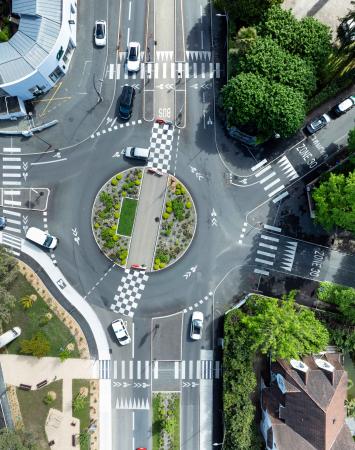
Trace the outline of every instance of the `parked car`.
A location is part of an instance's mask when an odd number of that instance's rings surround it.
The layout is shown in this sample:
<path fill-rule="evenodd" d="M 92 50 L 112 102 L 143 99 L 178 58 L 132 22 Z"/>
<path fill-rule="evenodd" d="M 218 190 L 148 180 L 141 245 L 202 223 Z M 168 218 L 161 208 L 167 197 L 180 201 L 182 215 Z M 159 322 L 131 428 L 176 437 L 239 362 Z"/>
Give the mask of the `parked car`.
<path fill-rule="evenodd" d="M 27 239 L 39 245 L 48 249 L 55 249 L 57 246 L 59 240 L 55 237 L 50 235 L 50 234 L 38 228 L 34 227 L 30 227 L 27 231 L 26 235 L 26 239 Z"/>
<path fill-rule="evenodd" d="M 203 313 L 199 311 L 194 311 L 192 315 L 191 325 L 190 334 L 191 339 L 196 340 L 200 340 L 202 336 L 203 323 L 204 319 Z"/>
<path fill-rule="evenodd" d="M 326 126 L 331 121 L 330 117 L 326 114 L 321 115 L 323 116 L 317 117 L 307 124 L 306 129 L 309 134 L 313 134 L 315 133 Z"/>
<path fill-rule="evenodd" d="M 355 40 L 355 20 L 352 18 L 345 20 L 340 24 L 339 29 L 341 37 L 347 42 L 354 42 Z"/>
<path fill-rule="evenodd" d="M 134 147 L 126 147 L 123 151 L 123 153 L 125 157 L 139 160 L 144 161 L 148 161 L 150 150 L 146 148 Z"/>
<path fill-rule="evenodd" d="M 344 100 L 333 108 L 334 113 L 336 116 L 340 116 L 350 110 L 355 104 L 355 96 L 351 96 Z"/>
<path fill-rule="evenodd" d="M 95 45 L 99 47 L 104 47 L 106 44 L 106 21 L 102 20 L 100 20 L 95 22 L 94 35 Z"/>
<path fill-rule="evenodd" d="M 7 223 L 7 221 L 6 217 L 0 216 L 0 230 L 2 230 L 6 227 Z"/>
<path fill-rule="evenodd" d="M 10 329 L 0 336 L 0 348 L 1 348 L 8 344 L 18 337 L 21 333 L 21 328 L 19 327 L 15 327 L 11 329 Z"/>
<path fill-rule="evenodd" d="M 135 94 L 135 90 L 132 86 L 124 85 L 119 99 L 118 112 L 118 113 L 121 119 L 126 120 L 127 120 L 131 117 L 132 113 Z"/>
<path fill-rule="evenodd" d="M 127 55 L 127 68 L 128 72 L 138 72 L 140 69 L 140 44 L 137 42 L 130 42 L 128 46 Z"/>
<path fill-rule="evenodd" d="M 122 319 L 118 319 L 112 322 L 112 328 L 115 334 L 118 341 L 121 345 L 126 345 L 132 342 L 128 332 L 126 324 Z"/>

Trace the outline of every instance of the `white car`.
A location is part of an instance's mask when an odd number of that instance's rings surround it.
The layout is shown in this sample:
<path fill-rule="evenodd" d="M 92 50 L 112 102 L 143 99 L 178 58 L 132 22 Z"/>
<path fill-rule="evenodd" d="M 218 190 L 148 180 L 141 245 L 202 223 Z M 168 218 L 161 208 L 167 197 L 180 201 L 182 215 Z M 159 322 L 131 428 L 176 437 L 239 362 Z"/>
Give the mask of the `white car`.
<path fill-rule="evenodd" d="M 131 343 L 131 339 L 128 333 L 127 327 L 125 322 L 121 319 L 118 319 L 112 322 L 112 328 L 115 334 L 118 341 L 121 345 L 126 345 L 130 343 Z"/>
<path fill-rule="evenodd" d="M 38 228 L 34 227 L 30 227 L 27 232 L 26 235 L 26 239 L 27 239 L 39 245 L 48 249 L 55 249 L 57 246 L 58 242 L 58 238 L 57 238 Z"/>
<path fill-rule="evenodd" d="M 196 340 L 200 340 L 202 335 L 203 324 L 204 318 L 203 313 L 199 311 L 194 311 L 192 315 L 191 326 L 190 335 L 191 339 Z"/>
<path fill-rule="evenodd" d="M 94 36 L 95 44 L 96 46 L 101 47 L 105 46 L 106 44 L 106 21 L 102 20 L 100 20 L 95 22 Z"/>
<path fill-rule="evenodd" d="M 127 68 L 128 72 L 138 72 L 140 69 L 140 44 L 137 42 L 130 42 L 128 46 L 127 55 Z"/>
<path fill-rule="evenodd" d="M 19 336 L 20 336 L 21 332 L 21 328 L 19 327 L 15 327 L 11 329 L 10 329 L 0 336 L 0 348 L 1 348 L 5 346 L 11 342 Z"/>

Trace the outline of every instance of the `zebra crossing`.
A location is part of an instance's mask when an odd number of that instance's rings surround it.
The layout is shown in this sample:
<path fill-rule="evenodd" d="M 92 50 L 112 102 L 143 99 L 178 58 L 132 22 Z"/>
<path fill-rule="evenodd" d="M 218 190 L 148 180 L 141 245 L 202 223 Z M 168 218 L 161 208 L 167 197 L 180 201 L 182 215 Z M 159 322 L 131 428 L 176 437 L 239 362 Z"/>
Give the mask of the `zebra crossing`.
<path fill-rule="evenodd" d="M 140 71 L 136 73 L 129 73 L 125 63 L 112 64 L 108 64 L 106 71 L 106 78 L 111 80 L 128 79 L 143 79 L 148 78 L 173 80 L 181 78 L 189 79 L 190 78 L 217 79 L 221 77 L 221 63 L 207 62 L 203 61 L 187 62 L 164 62 L 160 61 L 155 63 L 151 62 L 140 64 Z"/>
<path fill-rule="evenodd" d="M 111 378 L 114 380 L 142 380 L 159 379 L 161 373 L 159 370 L 159 361 L 123 360 L 120 361 L 114 360 L 111 365 Z M 174 361 L 173 372 L 173 379 L 178 380 L 220 379 L 222 373 L 222 367 L 220 361 L 206 360 L 184 360 L 180 361 Z M 163 376 L 166 376 L 165 372 Z"/>
<path fill-rule="evenodd" d="M 22 238 L 6 233 L 8 232 L 3 232 L 0 236 L 0 244 L 5 245 L 3 246 L 8 247 L 10 248 L 6 250 L 15 256 L 20 256 L 21 249 L 22 245 Z"/>
<path fill-rule="evenodd" d="M 300 177 L 287 157 L 283 156 L 274 164 L 267 164 L 266 158 L 251 168 L 255 177 L 269 198 L 273 200 L 275 204 L 290 194 L 286 191 L 282 192 L 285 188 L 285 184 L 282 183 L 280 176 L 285 176 L 288 182 L 292 181 Z M 279 195 L 275 197 L 278 193 Z"/>
<path fill-rule="evenodd" d="M 188 50 L 185 52 L 186 60 L 197 61 L 209 61 L 212 59 L 212 55 L 211 51 L 197 50 L 199 51 L 193 50 L 194 51 Z M 155 51 L 155 61 L 174 61 L 174 51 Z M 126 62 L 127 56 L 127 51 L 122 51 L 118 53 L 118 58 L 121 63 Z M 141 50 L 141 62 L 144 62 L 145 58 L 145 52 Z M 147 62 L 150 62 L 150 58 L 151 56 L 149 52 L 147 55 Z"/>
<path fill-rule="evenodd" d="M 265 224 L 264 225 L 264 230 L 273 232 L 273 235 L 261 233 L 257 251 L 256 252 L 255 262 L 257 266 L 254 270 L 254 273 L 261 275 L 269 276 L 269 271 L 266 269 L 274 268 L 277 264 L 280 269 L 291 272 L 295 258 L 298 244 L 298 241 L 289 240 L 283 241 L 275 234 L 281 232 L 281 228 Z M 277 258 L 281 254 L 282 256 Z"/>

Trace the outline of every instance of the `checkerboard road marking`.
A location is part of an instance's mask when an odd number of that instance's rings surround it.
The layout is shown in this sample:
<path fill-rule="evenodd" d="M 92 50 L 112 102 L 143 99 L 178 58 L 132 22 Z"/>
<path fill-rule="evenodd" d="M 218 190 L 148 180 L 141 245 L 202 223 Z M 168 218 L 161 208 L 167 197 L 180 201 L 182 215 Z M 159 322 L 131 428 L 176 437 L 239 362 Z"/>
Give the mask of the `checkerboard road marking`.
<path fill-rule="evenodd" d="M 173 141 L 174 127 L 168 124 L 162 124 L 154 123 L 152 131 L 152 135 L 150 141 L 150 154 L 148 163 L 148 167 L 153 167 L 163 172 L 168 172 L 170 165 L 172 146 Z"/>
<path fill-rule="evenodd" d="M 116 313 L 131 317 L 131 319 L 134 315 L 134 311 L 138 305 L 138 301 L 141 297 L 144 290 L 149 277 L 144 271 L 140 271 L 127 269 L 124 276 L 122 277 L 121 282 L 117 289 L 117 293 L 114 297 L 114 303 L 111 304 L 110 308 Z"/>

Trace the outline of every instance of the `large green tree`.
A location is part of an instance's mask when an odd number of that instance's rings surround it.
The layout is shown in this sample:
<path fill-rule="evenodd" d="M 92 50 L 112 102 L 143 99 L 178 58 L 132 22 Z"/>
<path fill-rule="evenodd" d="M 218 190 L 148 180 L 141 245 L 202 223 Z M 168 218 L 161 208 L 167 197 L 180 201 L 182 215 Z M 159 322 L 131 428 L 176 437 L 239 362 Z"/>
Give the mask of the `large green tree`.
<path fill-rule="evenodd" d="M 324 350 L 329 340 L 329 335 L 326 329 L 315 317 L 314 313 L 310 310 L 306 308 L 296 306 L 294 299 L 294 292 L 291 292 L 289 296 L 285 296 L 280 300 L 273 298 L 266 297 L 262 298 L 254 297 L 250 303 L 250 314 L 246 314 L 241 317 L 241 322 L 246 329 L 250 337 L 250 350 L 264 354 L 270 354 L 273 359 L 281 358 L 286 359 L 297 358 Z"/>
<path fill-rule="evenodd" d="M 0 450 L 39 450 L 39 447 L 35 443 L 33 438 L 30 433 L 25 432 L 18 430 L 0 429 Z"/>
<path fill-rule="evenodd" d="M 325 63 L 331 51 L 331 32 L 330 28 L 312 17 L 307 17 L 301 20 L 297 20 L 290 10 L 285 10 L 276 5 L 269 8 L 265 14 L 265 18 L 259 23 L 259 34 L 270 37 L 276 41 L 280 46 L 291 53 L 310 60 L 319 68 Z"/>
<path fill-rule="evenodd" d="M 287 86 L 275 82 L 271 82 L 262 76 L 251 73 L 242 73 L 228 81 L 222 90 L 223 105 L 227 115 L 227 121 L 229 126 L 233 126 L 242 127 L 246 132 L 259 135 L 268 136 L 273 132 L 279 133 L 281 137 L 287 137 L 293 134 L 301 125 L 305 116 L 305 103 L 303 95 L 299 92 Z"/>
<path fill-rule="evenodd" d="M 260 19 L 267 9 L 274 5 L 280 5 L 284 0 L 214 0 L 216 7 L 227 12 L 232 19 L 243 22 L 248 24 L 252 24 L 256 22 Z"/>
<path fill-rule="evenodd" d="M 244 54 L 239 59 L 237 67 L 238 73 L 245 72 L 250 72 L 261 75 L 271 81 L 277 82 L 288 86 L 300 91 L 308 96 L 316 89 L 316 78 L 312 63 L 288 52 L 280 47 L 273 39 L 260 37 L 255 39 Z"/>
<path fill-rule="evenodd" d="M 327 180 L 322 181 L 318 187 L 313 190 L 312 196 L 315 202 L 316 212 L 316 220 L 327 230 L 331 230 L 335 225 L 350 231 L 355 232 L 355 170 L 347 175 L 331 173 Z"/>
<path fill-rule="evenodd" d="M 340 285 L 328 282 L 322 282 L 317 292 L 317 296 L 319 300 L 329 303 L 337 305 L 339 311 L 343 317 L 343 321 L 350 324 L 355 325 L 355 289 L 353 288 Z"/>

